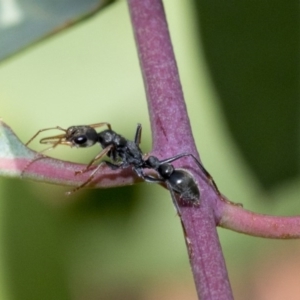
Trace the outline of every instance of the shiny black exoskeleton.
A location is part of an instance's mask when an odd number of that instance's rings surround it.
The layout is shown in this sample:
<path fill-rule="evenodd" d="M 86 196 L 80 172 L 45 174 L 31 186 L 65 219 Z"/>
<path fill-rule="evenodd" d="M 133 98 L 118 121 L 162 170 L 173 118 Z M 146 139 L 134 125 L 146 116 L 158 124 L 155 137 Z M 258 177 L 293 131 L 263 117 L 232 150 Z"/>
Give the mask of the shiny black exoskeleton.
<path fill-rule="evenodd" d="M 178 195 L 187 202 L 198 205 L 200 200 L 200 194 L 199 189 L 192 175 L 184 169 L 176 169 L 171 163 L 183 157 L 191 156 L 207 177 L 215 188 L 218 193 L 220 193 L 210 175 L 194 155 L 187 153 L 183 153 L 167 159 L 161 160 L 154 156 L 144 157 L 139 145 L 140 144 L 142 127 L 138 124 L 133 142 L 114 132 L 109 123 L 97 123 L 97 124 L 77 126 L 72 126 L 67 129 L 59 127 L 50 128 L 41 130 L 28 141 L 27 146 L 40 132 L 51 129 L 56 129 L 64 131 L 64 134 L 44 138 L 39 141 L 43 144 L 52 144 L 50 148 L 54 148 L 58 145 L 66 145 L 78 147 L 89 147 L 97 143 L 101 144 L 102 150 L 96 157 L 95 156 L 83 170 L 76 172 L 78 174 L 88 171 L 93 163 L 99 160 L 105 155 L 109 157 L 111 161 L 104 161 L 110 168 L 115 169 L 131 167 L 137 175 L 147 182 L 164 183 L 171 192 L 174 203 L 178 209 L 177 203 L 175 198 L 174 193 Z M 91 173 L 87 181 L 82 184 L 69 193 L 70 194 L 85 186 L 91 181 L 101 165 L 100 163 Z M 152 169 L 156 171 L 157 176 L 148 175 L 144 173 L 144 169 Z M 106 125 L 109 128 L 100 132 L 96 132 L 95 128 Z"/>
<path fill-rule="evenodd" d="M 199 202 L 200 196 L 199 190 L 197 185 L 192 175 L 185 170 L 181 169 L 175 169 L 173 165 L 169 163 L 170 159 L 165 160 L 161 161 L 155 156 L 149 156 L 145 162 L 149 168 L 156 170 L 160 177 L 167 185 L 169 189 L 173 191 L 177 194 L 183 199 L 192 202 L 196 204 Z"/>
<path fill-rule="evenodd" d="M 139 147 L 139 142 L 141 131 L 141 125 L 138 126 L 134 142 L 126 139 L 112 130 L 111 129 L 109 123 L 109 129 L 97 133 L 93 127 L 89 126 L 73 126 L 67 129 L 67 132 L 64 138 L 71 146 L 82 147 L 90 147 L 96 143 L 100 144 L 103 150 L 90 162 L 85 170 L 89 168 L 95 161 L 106 155 L 112 160 L 104 162 L 113 169 L 124 168 L 131 166 L 134 168 L 142 168 L 144 163 L 142 152 Z M 40 142 L 43 143 L 44 139 Z M 139 176 L 141 175 L 137 172 Z"/>

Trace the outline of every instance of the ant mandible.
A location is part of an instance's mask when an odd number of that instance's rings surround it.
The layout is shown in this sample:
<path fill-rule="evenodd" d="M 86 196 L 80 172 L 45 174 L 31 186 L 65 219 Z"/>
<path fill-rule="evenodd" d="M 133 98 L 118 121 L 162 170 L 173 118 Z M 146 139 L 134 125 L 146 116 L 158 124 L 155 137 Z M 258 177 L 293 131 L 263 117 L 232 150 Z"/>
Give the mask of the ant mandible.
<path fill-rule="evenodd" d="M 26 143 L 26 146 L 42 132 L 49 130 L 55 129 L 63 131 L 63 134 L 42 138 L 40 144 L 48 144 L 53 145 L 41 152 L 52 149 L 59 145 L 66 145 L 84 148 L 92 146 L 97 143 L 101 145 L 102 151 L 91 160 L 84 169 L 75 172 L 75 175 L 83 173 L 89 170 L 92 165 L 106 155 L 110 158 L 110 161 L 102 161 L 91 173 L 87 180 L 77 187 L 66 193 L 69 195 L 77 191 L 90 183 L 101 166 L 104 163 L 114 170 L 122 168 L 132 167 L 133 171 L 146 182 L 159 183 L 165 183 L 170 191 L 173 201 L 179 215 L 180 213 L 175 194 L 187 202 L 197 206 L 200 202 L 200 194 L 199 189 L 193 177 L 188 171 L 181 169 L 176 169 L 171 163 L 183 157 L 192 157 L 199 167 L 204 173 L 218 194 L 222 197 L 214 181 L 209 173 L 194 155 L 189 153 L 183 153 L 160 161 L 156 156 L 151 156 L 145 158 L 139 146 L 141 138 L 142 126 L 138 123 L 133 142 L 129 140 L 112 130 L 111 125 L 105 122 L 90 125 L 72 126 L 66 129 L 59 126 L 40 130 Z M 152 169 L 156 171 L 158 175 L 157 177 L 145 174 L 143 169 Z M 97 127 L 107 126 L 108 129 L 99 132 L 95 131 Z"/>

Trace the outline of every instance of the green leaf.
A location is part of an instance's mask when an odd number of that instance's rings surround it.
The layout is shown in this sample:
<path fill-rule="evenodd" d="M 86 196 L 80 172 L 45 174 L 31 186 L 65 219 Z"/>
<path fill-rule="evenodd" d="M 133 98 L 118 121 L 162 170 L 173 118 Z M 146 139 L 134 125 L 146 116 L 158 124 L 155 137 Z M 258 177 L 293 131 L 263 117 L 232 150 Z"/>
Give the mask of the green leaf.
<path fill-rule="evenodd" d="M 1 60 L 34 43 L 45 37 L 55 34 L 98 12 L 114 0 L 62 0 L 58 1 L 46 0 L 2 0 L 0 6 L 0 60 Z"/>
<path fill-rule="evenodd" d="M 299 7 L 298 1 L 222 1 L 216 1 L 194 0 L 198 12 L 199 30 L 199 37 L 201 38 L 210 71 L 223 109 L 227 119 L 228 126 L 244 157 L 260 180 L 263 186 L 270 188 L 284 180 L 296 177 L 298 173 L 299 118 L 298 114 L 299 94 Z"/>

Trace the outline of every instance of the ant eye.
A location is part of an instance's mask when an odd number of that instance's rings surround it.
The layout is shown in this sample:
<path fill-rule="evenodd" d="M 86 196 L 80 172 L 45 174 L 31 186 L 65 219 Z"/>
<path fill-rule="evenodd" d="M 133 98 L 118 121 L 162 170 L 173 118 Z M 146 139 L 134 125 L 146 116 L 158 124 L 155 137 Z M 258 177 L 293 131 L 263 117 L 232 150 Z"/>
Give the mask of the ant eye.
<path fill-rule="evenodd" d="M 74 139 L 74 143 L 78 145 L 84 145 L 87 141 L 87 137 L 83 135 L 81 136 L 79 136 Z"/>
<path fill-rule="evenodd" d="M 65 137 L 66 141 L 70 143 L 74 146 L 85 148 L 93 145 L 98 141 L 98 137 L 97 133 L 94 128 L 90 128 L 89 126 L 71 126 L 67 131 Z"/>

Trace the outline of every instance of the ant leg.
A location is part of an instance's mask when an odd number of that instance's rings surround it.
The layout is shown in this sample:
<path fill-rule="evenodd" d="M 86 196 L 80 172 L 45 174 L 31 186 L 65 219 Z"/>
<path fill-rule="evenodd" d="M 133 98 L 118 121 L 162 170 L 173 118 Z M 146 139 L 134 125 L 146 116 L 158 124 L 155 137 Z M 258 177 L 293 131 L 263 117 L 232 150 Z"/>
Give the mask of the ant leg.
<path fill-rule="evenodd" d="M 188 249 L 189 253 L 189 256 L 192 257 L 193 255 L 193 249 L 191 241 L 188 236 L 187 233 L 185 225 L 182 219 L 181 211 L 177 201 L 176 195 L 173 190 L 171 185 L 167 182 L 166 183 L 171 195 L 172 201 L 178 216 L 180 219 L 182 227 L 184 234 L 186 245 Z"/>
<path fill-rule="evenodd" d="M 42 132 L 50 130 L 54 130 L 55 129 L 60 130 L 66 132 L 67 130 L 59 126 L 55 126 L 57 127 L 52 127 L 39 130 L 25 145 L 26 146 L 27 146 Z"/>
<path fill-rule="evenodd" d="M 175 194 L 172 187 L 167 181 L 160 178 L 157 178 L 149 175 L 145 175 L 141 169 L 134 169 L 138 176 L 142 178 L 145 182 L 154 183 L 164 183 L 168 186 L 167 187 L 171 194 L 172 200 L 176 210 L 179 217 L 181 217 L 180 209 L 179 208 Z"/>
<path fill-rule="evenodd" d="M 144 175 L 143 173 L 142 178 L 143 178 L 145 182 L 154 183 L 166 183 L 166 181 L 162 179 L 154 177 L 149 175 Z"/>
<path fill-rule="evenodd" d="M 102 123 L 97 123 L 89 125 L 88 126 L 93 128 L 97 128 L 103 126 L 104 126 L 106 125 L 110 131 L 111 129 L 111 124 L 107 122 L 100 122 Z"/>
<path fill-rule="evenodd" d="M 191 156 L 200 168 L 204 173 L 208 179 L 210 183 L 214 188 L 218 195 L 224 200 L 222 195 L 213 178 L 210 174 L 206 169 L 194 155 L 190 154 L 189 156 Z"/>
<path fill-rule="evenodd" d="M 26 164 L 26 165 L 21 172 L 20 176 L 22 177 L 25 172 L 32 164 L 38 160 L 43 159 L 48 157 L 42 153 L 44 153 L 49 150 L 51 150 L 55 148 L 56 146 L 61 145 L 67 145 L 67 141 L 66 143 L 61 141 L 64 137 L 64 135 L 61 135 L 56 137 L 59 139 L 56 141 L 50 141 L 43 143 L 46 144 L 51 144 L 53 145 L 47 148 L 46 148 L 39 152 L 38 153 L 35 158 Z M 33 139 L 31 139 L 27 144 L 32 140 Z M 34 135 L 37 136 L 37 135 L 38 134 Z"/>
<path fill-rule="evenodd" d="M 183 153 L 173 157 L 160 161 L 161 165 L 163 163 L 170 163 L 179 159 L 183 157 L 187 157 L 188 156 L 192 157 L 199 167 L 203 172 L 208 179 L 210 183 L 214 188 L 218 195 L 224 200 L 224 199 L 211 175 L 210 174 L 205 168 L 202 164 L 193 154 L 189 153 Z"/>
<path fill-rule="evenodd" d="M 47 158 L 48 157 L 44 155 L 39 153 L 40 154 L 38 157 L 38 155 L 33 159 L 25 165 L 25 166 L 22 170 L 20 176 L 22 178 L 27 169 L 35 162 L 39 160 Z M 52 148 L 53 147 L 45 149 L 46 150 L 48 150 Z"/>
<path fill-rule="evenodd" d="M 121 168 L 121 165 L 119 165 L 112 163 L 108 161 L 103 161 L 103 163 L 104 163 L 113 170 L 117 170 L 117 169 Z"/>
<path fill-rule="evenodd" d="M 84 182 L 80 185 L 70 191 L 66 192 L 67 195 L 70 195 L 76 192 L 80 189 L 84 187 L 92 181 L 96 173 L 100 168 L 103 164 L 108 162 L 101 162 L 92 172 L 86 181 Z M 94 162 L 100 159 L 105 155 L 111 150 L 112 146 L 109 146 L 104 149 L 92 160 L 90 162 L 84 169 L 75 172 L 75 175 L 81 174 L 89 170 L 89 169 Z"/>
<path fill-rule="evenodd" d="M 53 148 L 54 148 L 58 145 L 63 145 L 72 146 L 72 143 L 70 141 L 66 141 L 66 134 L 62 134 L 60 135 L 52 136 L 43 138 L 40 140 L 40 144 L 50 144 L 54 145 Z"/>
<path fill-rule="evenodd" d="M 158 178 L 149 175 L 145 175 L 142 171 L 143 170 L 135 170 L 138 176 L 143 178 L 145 182 L 154 183 L 164 183 L 166 184 L 168 189 L 170 192 L 172 200 L 173 203 L 178 216 L 181 218 L 181 214 L 180 210 L 176 197 L 175 193 L 172 187 L 168 182 L 168 181 Z M 185 232 L 185 229 L 183 225 L 184 230 Z"/>
<path fill-rule="evenodd" d="M 41 139 L 40 143 L 45 144 L 52 144 L 55 142 L 50 140 L 54 139 L 59 139 L 59 144 L 62 144 L 71 145 L 71 143 L 64 141 L 62 141 L 65 136 L 65 134 L 61 134 L 63 135 L 59 135 L 48 137 Z M 57 127 L 52 127 L 39 130 L 25 145 L 26 146 L 27 146 L 41 133 L 45 131 L 52 130 L 60 130 L 65 132 L 66 134 L 67 130 L 59 126 L 55 126 Z M 90 127 L 95 128 L 100 127 L 106 125 L 111 131 L 111 127 L 110 123 L 104 122 L 100 123 L 98 123 L 89 125 Z"/>
<path fill-rule="evenodd" d="M 79 171 L 77 171 L 76 170 L 75 175 L 81 174 L 89 170 L 89 169 L 93 163 L 100 159 L 110 151 L 113 146 L 111 145 L 107 147 L 101 151 L 98 155 L 93 158 L 85 168 Z M 99 167 L 95 168 L 98 169 L 98 168 Z"/>
<path fill-rule="evenodd" d="M 181 213 L 177 200 L 176 196 L 173 190 L 171 185 L 167 182 L 166 183 L 167 187 L 170 192 L 172 200 L 174 206 L 178 216 L 181 218 Z"/>
<path fill-rule="evenodd" d="M 94 176 L 98 170 L 99 170 L 102 165 L 102 163 L 100 163 L 92 172 L 87 180 L 83 183 L 77 187 L 72 190 L 67 192 L 67 193 L 65 194 L 70 195 L 76 192 L 80 189 L 84 187 L 89 183 L 91 182 L 94 177 Z M 158 183 L 165 182 L 162 180 L 158 180 L 160 179 L 149 176 L 145 175 L 141 172 L 142 176 L 141 174 L 142 177 L 145 181 Z M 110 167 L 115 166 L 113 167 L 120 168 L 120 166 L 112 164 L 112 163 L 106 161 L 102 162 L 105 163 Z M 104 155 L 106 153 L 101 153 L 108 148 L 110 148 L 110 146 L 109 146 L 99 153 L 99 158 L 97 159 L 101 159 L 100 154 Z M 96 159 L 97 161 L 96 157 L 91 161 L 90 166 Z M 84 169 L 82 173 L 88 169 Z M 79 172 L 74 173 L 77 175 Z M 108 152 L 110 149 L 107 150 L 107 151 Z"/>
<path fill-rule="evenodd" d="M 166 181 L 160 178 L 149 175 L 145 175 L 142 169 L 140 168 L 133 168 L 133 169 L 138 176 L 139 177 L 143 179 L 145 181 L 151 183 L 163 183 Z"/>
<path fill-rule="evenodd" d="M 70 191 L 66 192 L 66 196 L 67 194 L 68 196 L 76 192 L 87 185 L 88 184 L 93 180 L 94 176 L 98 170 L 99 170 L 102 165 L 102 163 L 100 163 L 93 171 L 90 175 L 87 180 L 80 185 Z M 78 173 L 77 171 L 77 174 L 75 173 L 76 176 Z"/>
<path fill-rule="evenodd" d="M 213 178 L 210 174 L 201 163 L 193 154 L 189 153 L 184 153 L 177 155 L 168 159 L 166 159 L 159 162 L 164 163 L 166 162 L 169 163 L 179 159 L 183 157 L 187 157 L 188 156 L 192 157 L 199 167 L 203 172 L 209 181 L 209 182 L 213 187 L 221 199 L 223 201 L 226 203 L 237 206 L 241 206 L 240 205 L 239 203 L 235 203 L 229 200 L 224 196 L 222 195 Z"/>
<path fill-rule="evenodd" d="M 118 164 L 115 164 L 109 161 L 104 161 L 105 164 L 109 166 L 112 170 L 116 170 L 122 168 L 120 169 L 124 169 L 130 166 L 130 165 L 126 163 L 127 164 L 122 163 L 122 162 Z"/>
<path fill-rule="evenodd" d="M 134 141 L 137 146 L 139 146 L 140 142 L 141 142 L 142 126 L 143 125 L 139 124 L 138 123 L 135 135 Z"/>

